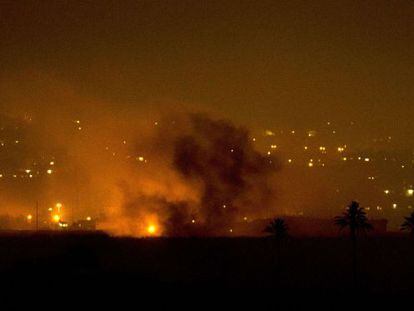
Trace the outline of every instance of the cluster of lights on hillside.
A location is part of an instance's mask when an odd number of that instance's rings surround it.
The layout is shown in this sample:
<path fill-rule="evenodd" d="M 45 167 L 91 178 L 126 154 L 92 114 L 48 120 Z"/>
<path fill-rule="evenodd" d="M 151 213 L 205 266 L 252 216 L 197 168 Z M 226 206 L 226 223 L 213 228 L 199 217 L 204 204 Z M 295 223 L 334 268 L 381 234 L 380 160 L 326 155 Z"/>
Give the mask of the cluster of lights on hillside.
<path fill-rule="evenodd" d="M 359 154 L 358 150 L 354 149 L 352 144 L 342 141 L 335 144 L 326 144 L 319 140 L 319 130 L 309 130 L 304 132 L 299 130 L 279 131 L 266 129 L 261 136 L 252 137 L 252 142 L 263 150 L 263 154 L 269 158 L 283 154 L 285 169 L 294 168 L 300 168 L 315 172 L 320 169 L 324 169 L 346 165 L 348 170 L 360 170 L 360 164 L 372 169 L 372 173 L 365 177 L 372 184 L 378 184 L 380 179 L 375 173 L 377 166 L 386 163 L 393 165 L 405 170 L 413 168 L 414 160 L 403 162 L 393 155 L 371 155 L 366 152 Z M 53 155 L 44 155 L 41 159 L 34 161 L 27 167 L 18 168 L 13 172 L 8 168 L 0 168 L 0 180 L 16 179 L 35 180 L 37 177 L 58 175 L 64 164 Z M 399 197 L 414 198 L 414 187 L 409 181 L 400 186 L 393 184 L 386 189 L 380 190 L 385 197 L 395 197 L 388 206 L 382 204 L 367 206 L 367 210 L 383 211 L 387 206 L 391 210 L 396 210 L 404 207 L 411 210 L 412 204 L 405 205 L 398 201 Z M 126 139 L 122 138 L 117 142 L 103 146 L 103 151 L 108 153 L 116 161 L 134 161 L 138 166 L 147 164 L 151 160 L 144 150 L 139 154 L 129 154 L 128 143 Z M 294 137 L 302 137 L 303 142 L 293 152 L 284 146 L 283 141 L 279 140 L 280 133 Z M 24 144 L 24 139 L 19 137 L 10 139 L 3 137 L 0 141 L 0 152 L 7 152 L 8 147 L 13 148 Z M 60 203 L 57 203 L 53 208 L 49 209 L 51 222 L 63 226 L 68 225 L 63 222 Z M 87 129 L 79 119 L 72 121 L 75 131 L 87 132 Z M 154 224 L 149 224 L 146 229 L 147 235 L 158 235 L 159 227 Z M 384 138 L 375 138 L 374 142 L 389 143 L 393 139 L 390 135 Z M 338 129 L 330 129 L 330 135 L 338 137 Z M 35 216 L 31 213 L 27 215 L 27 222 L 32 222 Z M 232 154 L 237 150 L 237 146 L 232 146 L 229 150 Z M 159 126 L 159 121 L 154 121 L 153 126 Z M 332 126 L 331 122 L 327 122 L 328 126 Z M 191 223 L 196 223 L 194 218 Z M 248 217 L 242 217 L 246 221 Z M 224 203 L 223 208 L 227 208 Z"/>

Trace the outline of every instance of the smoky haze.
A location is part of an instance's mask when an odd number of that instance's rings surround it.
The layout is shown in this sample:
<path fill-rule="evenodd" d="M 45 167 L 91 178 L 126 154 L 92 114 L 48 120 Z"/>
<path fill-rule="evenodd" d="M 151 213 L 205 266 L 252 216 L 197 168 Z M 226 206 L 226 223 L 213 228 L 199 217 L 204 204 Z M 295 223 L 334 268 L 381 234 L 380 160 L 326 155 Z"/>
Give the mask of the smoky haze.
<path fill-rule="evenodd" d="M 113 222 L 108 217 L 108 226 L 114 225 L 113 231 L 119 230 L 117 218 L 122 230 L 134 231 L 140 226 L 157 225 L 164 235 L 213 235 L 222 234 L 235 223 L 246 217 L 253 218 L 263 216 L 274 204 L 276 195 L 274 179 L 278 168 L 276 158 L 264 156 L 253 148 L 252 139 L 245 128 L 234 126 L 230 121 L 213 119 L 205 114 L 185 114 L 176 117 L 165 119 L 155 125 L 155 134 L 146 140 L 146 144 L 137 146 L 137 150 L 158 150 L 159 156 L 149 157 L 148 162 L 144 156 L 138 158 L 146 170 L 158 171 L 158 176 L 151 176 L 138 172 L 132 181 L 126 180 L 120 185 L 122 201 Z M 133 189 L 135 179 L 145 183 L 149 178 L 149 184 Z"/>
<path fill-rule="evenodd" d="M 152 109 L 143 110 L 138 102 L 133 109 L 115 111 L 109 108 L 113 104 L 80 95 L 68 85 L 54 78 L 53 74 L 32 71 L 17 75 L 2 83 L 3 115 L 2 138 L 5 144 L 2 153 L 2 171 L 4 175 L 1 191 L 4 199 L 1 208 L 2 213 L 18 215 L 32 213 L 36 202 L 40 203 L 42 220 L 47 221 L 47 208 L 58 202 L 64 203 L 63 220 L 70 221 L 91 216 L 99 220 L 100 228 L 115 234 L 141 236 L 147 234 L 147 227 L 152 224 L 156 227 L 157 234 L 170 235 L 206 235 L 219 234 L 246 217 L 250 219 L 261 217 L 273 207 L 277 196 L 275 178 L 279 168 L 278 161 L 272 156 L 264 155 L 255 149 L 253 139 L 248 130 L 218 116 L 213 112 L 194 113 L 194 106 L 182 105 L 166 103 L 155 103 Z"/>

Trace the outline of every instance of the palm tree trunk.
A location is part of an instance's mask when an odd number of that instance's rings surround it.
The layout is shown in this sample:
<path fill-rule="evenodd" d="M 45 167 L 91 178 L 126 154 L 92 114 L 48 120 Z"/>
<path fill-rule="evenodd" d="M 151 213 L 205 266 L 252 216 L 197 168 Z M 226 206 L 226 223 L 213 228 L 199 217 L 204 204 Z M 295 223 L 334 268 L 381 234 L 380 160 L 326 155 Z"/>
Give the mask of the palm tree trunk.
<path fill-rule="evenodd" d="M 273 266 L 272 270 L 273 280 L 275 284 L 276 287 L 279 287 L 280 285 L 280 242 L 279 238 L 272 238 L 271 241 L 271 248 Z"/>
<path fill-rule="evenodd" d="M 275 267 L 276 269 L 275 274 L 277 287 L 280 288 L 281 286 L 281 266 L 280 268 L 281 256 L 280 252 L 281 250 L 281 246 L 280 244 L 281 242 L 279 237 L 277 237 L 275 242 L 276 244 L 276 250 Z"/>
<path fill-rule="evenodd" d="M 280 260 L 280 239 L 278 238 L 277 237 L 275 242 L 276 244 L 276 256 L 275 261 L 277 269 L 279 268 Z"/>
<path fill-rule="evenodd" d="M 357 241 L 355 229 L 354 228 L 351 232 L 352 246 L 352 266 L 353 284 L 355 288 L 357 285 Z"/>

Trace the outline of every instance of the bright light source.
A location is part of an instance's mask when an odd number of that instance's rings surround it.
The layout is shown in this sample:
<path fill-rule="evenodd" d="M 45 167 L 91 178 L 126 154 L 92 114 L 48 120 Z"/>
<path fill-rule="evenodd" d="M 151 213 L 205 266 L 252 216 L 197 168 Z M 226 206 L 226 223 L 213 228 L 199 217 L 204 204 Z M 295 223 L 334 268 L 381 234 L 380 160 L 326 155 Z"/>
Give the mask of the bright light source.
<path fill-rule="evenodd" d="M 48 169 L 46 172 L 48 173 L 46 174 L 50 174 L 49 175 L 53 173 L 53 170 L 52 169 Z"/>
<path fill-rule="evenodd" d="M 93 219 L 89 216 L 87 217 L 86 218 L 87 221 L 91 221 Z"/>
<path fill-rule="evenodd" d="M 32 220 L 33 216 L 30 214 L 28 215 L 26 216 L 28 217 L 26 217 L 28 221 Z"/>
<path fill-rule="evenodd" d="M 156 231 L 157 227 L 156 229 L 156 226 L 152 225 L 149 225 L 147 228 L 147 232 L 151 235 L 153 235 Z"/>
<path fill-rule="evenodd" d="M 60 217 L 58 214 L 56 214 L 52 216 L 52 220 L 57 223 L 59 222 L 61 218 Z"/>
<path fill-rule="evenodd" d="M 408 196 L 413 196 L 414 194 L 414 189 L 407 189 L 406 194 Z"/>
<path fill-rule="evenodd" d="M 59 222 L 59 227 L 67 228 L 68 226 L 69 225 L 65 222 Z"/>

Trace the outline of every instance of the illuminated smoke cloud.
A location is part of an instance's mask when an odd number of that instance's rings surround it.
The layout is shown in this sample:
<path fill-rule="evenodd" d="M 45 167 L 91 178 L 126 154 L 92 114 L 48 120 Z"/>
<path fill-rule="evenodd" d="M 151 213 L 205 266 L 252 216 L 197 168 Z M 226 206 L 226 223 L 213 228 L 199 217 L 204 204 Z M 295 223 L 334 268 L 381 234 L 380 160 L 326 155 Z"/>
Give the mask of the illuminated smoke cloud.
<path fill-rule="evenodd" d="M 274 178 L 278 167 L 276 160 L 255 150 L 248 132 L 245 128 L 235 126 L 230 121 L 213 119 L 203 114 L 187 114 L 185 107 L 161 116 L 157 112 L 167 110 L 162 107 L 153 111 L 108 112 L 108 103 L 84 99 L 46 78 L 40 89 L 52 84 L 51 90 L 30 98 L 17 98 L 1 118 L 3 128 L 2 137 L 6 143 L 2 156 L 3 167 L 0 173 L 4 175 L 0 192 L 4 198 L 1 213 L 10 213 L 14 215 L 33 213 L 34 202 L 39 201 L 43 220 L 49 221 L 47 208 L 58 201 L 64 203 L 65 220 L 70 221 L 90 216 L 98 219 L 98 228 L 116 235 L 144 236 L 149 234 L 174 236 L 215 235 L 227 234 L 234 223 L 243 221 L 245 217 L 252 219 L 267 216 L 266 212 L 275 207 L 274 200 L 277 195 Z M 52 102 L 55 97 L 65 108 L 53 109 Z M 52 109 L 42 109 L 48 104 Z M 45 104 L 36 106 L 37 101 Z"/>
<path fill-rule="evenodd" d="M 148 194 L 140 193 L 134 195 L 124 190 L 124 202 L 122 209 L 125 216 L 130 219 L 142 219 L 147 215 L 156 215 L 157 221 L 163 229 L 162 234 L 172 236 L 205 235 L 219 235 L 228 233 L 229 227 L 236 222 L 240 222 L 245 217 L 253 218 L 262 216 L 265 211 L 272 207 L 275 196 L 273 179 L 278 167 L 277 162 L 274 158 L 262 155 L 254 149 L 246 129 L 234 126 L 231 122 L 222 120 L 214 120 L 205 115 L 197 114 L 192 114 L 177 121 L 168 121 L 166 126 L 160 128 L 158 137 L 150 139 L 158 148 L 159 152 L 164 153 L 163 162 L 167 161 L 169 172 L 165 171 L 165 183 L 170 178 L 175 179 L 170 188 L 178 187 L 192 189 L 196 192 L 196 199 L 188 198 L 184 195 L 178 198 L 172 199 L 168 191 L 153 192 Z M 157 165 L 153 165 L 152 170 L 157 169 Z M 147 145 L 146 150 L 154 148 Z"/>

